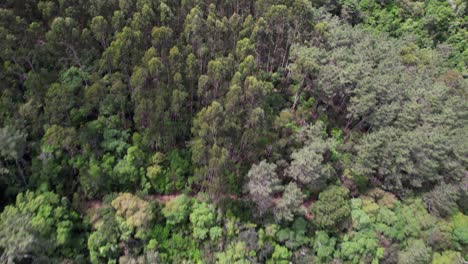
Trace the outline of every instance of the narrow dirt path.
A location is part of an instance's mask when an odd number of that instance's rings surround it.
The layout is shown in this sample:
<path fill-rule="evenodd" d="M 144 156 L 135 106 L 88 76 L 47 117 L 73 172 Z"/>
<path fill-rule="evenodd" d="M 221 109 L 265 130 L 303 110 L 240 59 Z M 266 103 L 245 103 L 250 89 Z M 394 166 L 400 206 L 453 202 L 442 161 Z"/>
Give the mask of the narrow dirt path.
<path fill-rule="evenodd" d="M 172 194 L 168 194 L 164 195 L 154 194 L 145 196 L 143 199 L 149 201 L 156 201 L 160 203 L 164 204 L 182 195 L 182 193 L 176 193 Z M 85 214 L 91 211 L 95 211 L 103 207 L 104 205 L 103 201 L 95 199 L 96 200 L 89 200 L 84 202 L 81 206 L 80 210 Z M 315 199 L 309 198 L 303 202 L 301 206 L 305 212 L 305 217 L 310 220 L 313 217 L 309 211 L 310 206 L 315 202 Z M 246 198 L 235 195 L 228 195 L 229 198 L 236 201 L 241 200 Z M 275 204 L 278 203 L 281 198 L 280 197 L 276 197 L 272 199 Z M 189 195 L 189 197 L 196 197 L 193 195 Z"/>
<path fill-rule="evenodd" d="M 180 193 L 174 193 L 176 194 L 160 195 L 155 194 L 153 195 L 148 195 L 143 198 L 144 200 L 151 201 L 156 201 L 164 204 L 176 198 L 182 194 Z M 84 202 L 81 206 L 81 211 L 85 213 L 90 211 L 91 210 L 95 210 L 99 209 L 103 206 L 103 202 L 104 201 L 95 199 L 96 200 L 89 200 Z"/>

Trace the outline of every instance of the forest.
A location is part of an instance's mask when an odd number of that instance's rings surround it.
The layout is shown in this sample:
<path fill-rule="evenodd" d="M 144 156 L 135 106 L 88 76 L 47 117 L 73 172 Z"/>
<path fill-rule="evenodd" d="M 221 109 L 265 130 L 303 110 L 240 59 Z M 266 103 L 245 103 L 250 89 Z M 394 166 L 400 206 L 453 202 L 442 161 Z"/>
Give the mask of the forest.
<path fill-rule="evenodd" d="M 307 264 L 465 264 L 468 259 L 468 3 L 463 0 L 0 0 L 0 263 L 123 264 L 167 263 L 188 264 Z"/>

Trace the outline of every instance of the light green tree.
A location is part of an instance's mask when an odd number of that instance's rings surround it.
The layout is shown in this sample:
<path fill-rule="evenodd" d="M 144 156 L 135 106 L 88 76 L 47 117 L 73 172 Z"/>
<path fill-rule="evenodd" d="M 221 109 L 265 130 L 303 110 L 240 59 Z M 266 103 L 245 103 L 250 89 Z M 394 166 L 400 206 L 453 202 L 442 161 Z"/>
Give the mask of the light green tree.
<path fill-rule="evenodd" d="M 212 207 L 205 203 L 195 202 L 192 207 L 192 212 L 189 217 L 193 230 L 193 235 L 196 239 L 203 240 L 207 238 L 211 228 L 215 225 L 215 213 Z"/>
<path fill-rule="evenodd" d="M 173 225 L 179 224 L 185 222 L 190 214 L 191 204 L 191 199 L 187 195 L 183 194 L 166 203 L 165 207 L 161 210 L 166 219 L 168 224 Z"/>

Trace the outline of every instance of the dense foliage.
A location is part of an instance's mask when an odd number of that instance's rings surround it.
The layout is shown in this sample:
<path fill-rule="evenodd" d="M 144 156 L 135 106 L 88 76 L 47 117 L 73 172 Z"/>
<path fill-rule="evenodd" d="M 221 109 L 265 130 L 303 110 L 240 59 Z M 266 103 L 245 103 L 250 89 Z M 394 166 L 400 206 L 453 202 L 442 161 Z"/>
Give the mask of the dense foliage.
<path fill-rule="evenodd" d="M 468 257 L 468 110 L 467 106 L 468 18 L 466 2 L 459 0 L 247 0 L 223 1 L 179 0 L 2 0 L 0 10 L 0 263 L 419 263 L 463 263 Z"/>

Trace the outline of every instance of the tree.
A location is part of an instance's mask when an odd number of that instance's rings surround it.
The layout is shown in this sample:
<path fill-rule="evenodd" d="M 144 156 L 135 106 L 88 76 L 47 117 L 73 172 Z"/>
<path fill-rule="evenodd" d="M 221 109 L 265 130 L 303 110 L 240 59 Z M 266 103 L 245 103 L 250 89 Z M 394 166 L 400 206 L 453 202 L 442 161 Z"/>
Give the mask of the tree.
<path fill-rule="evenodd" d="M 304 218 L 299 216 L 300 217 L 296 217 L 290 228 L 289 227 L 280 229 L 276 234 L 277 240 L 289 249 L 292 250 L 296 250 L 307 245 L 307 244 L 311 242 L 307 232 L 308 230 L 308 223 Z"/>
<path fill-rule="evenodd" d="M 155 217 L 153 209 L 150 203 L 140 198 L 129 193 L 120 193 L 111 203 L 112 207 L 116 210 L 116 216 L 123 218 L 127 225 L 131 227 L 136 229 L 135 235 L 138 239 L 144 237 L 143 231 L 150 226 Z"/>
<path fill-rule="evenodd" d="M 173 225 L 184 223 L 187 219 L 190 213 L 191 205 L 191 199 L 187 195 L 183 194 L 166 203 L 165 207 L 162 210 L 162 212 L 167 221 L 168 224 Z"/>
<path fill-rule="evenodd" d="M 271 259 L 267 261 L 268 264 L 273 263 L 284 264 L 288 264 L 292 254 L 291 253 L 287 248 L 279 245 L 275 245 L 275 248 L 273 253 Z"/>
<path fill-rule="evenodd" d="M 104 17 L 100 16 L 97 16 L 92 19 L 91 24 L 90 26 L 96 40 L 99 41 L 103 49 L 106 49 L 108 46 L 108 38 L 109 26 L 107 22 Z"/>
<path fill-rule="evenodd" d="M 247 258 L 247 251 L 244 243 L 240 241 L 238 242 L 232 242 L 227 248 L 224 252 L 217 253 L 216 256 L 217 260 L 216 263 L 219 264 L 245 264 L 249 263 L 248 259 Z"/>
<path fill-rule="evenodd" d="M 410 189 L 404 186 L 409 186 L 420 189 L 426 184 L 433 184 L 443 180 L 460 181 L 463 177 L 463 169 L 460 167 L 463 162 L 461 156 L 458 156 L 456 144 L 451 138 L 449 130 L 441 127 L 428 131 L 423 127 L 418 128 L 407 132 L 389 127 L 367 135 L 362 143 L 358 148 L 359 149 L 355 165 L 353 169 L 355 173 L 368 176 L 376 175 L 377 179 L 382 181 L 385 188 L 401 195 L 409 194 Z M 449 157 L 450 162 L 441 162 Z M 377 157 L 375 153 L 380 153 Z M 448 173 L 440 173 L 446 171 Z"/>
<path fill-rule="evenodd" d="M 468 243 L 468 216 L 465 215 L 461 213 L 458 213 L 453 216 L 452 215 L 452 220 L 451 222 L 453 227 L 452 236 L 453 241 L 456 243 L 456 248 L 458 249 L 462 249 L 467 247 Z"/>
<path fill-rule="evenodd" d="M 247 175 L 249 181 L 247 185 L 247 188 L 252 199 L 256 204 L 260 215 L 261 215 L 271 208 L 274 204 L 272 195 L 273 195 L 275 191 L 279 189 L 280 182 L 278 177 L 276 173 L 276 165 L 268 163 L 264 160 L 257 165 L 253 164 Z"/>
<path fill-rule="evenodd" d="M 276 221 L 289 221 L 293 220 L 294 214 L 301 212 L 301 207 L 304 197 L 304 195 L 295 183 L 291 182 L 285 188 L 282 196 L 280 200 L 276 204 L 274 210 L 274 214 Z"/>
<path fill-rule="evenodd" d="M 228 161 L 228 155 L 227 150 L 222 146 L 225 140 L 224 135 L 224 119 L 225 113 L 223 107 L 215 100 L 211 105 L 201 110 L 197 115 L 193 122 L 192 131 L 194 135 L 191 145 L 192 160 L 195 166 L 195 176 L 200 186 L 204 189 L 208 191 L 211 195 L 220 194 L 224 188 L 224 170 Z"/>
<path fill-rule="evenodd" d="M 368 229 L 372 223 L 373 218 L 374 220 L 374 216 L 371 212 L 375 214 L 375 210 L 378 210 L 379 208 L 375 203 L 371 203 L 370 202 L 371 206 L 367 206 L 373 208 L 376 206 L 376 209 L 374 209 L 370 212 L 369 212 L 368 208 L 363 208 L 363 202 L 367 201 L 366 200 L 362 200 L 358 198 L 351 200 L 351 209 L 352 209 L 351 213 L 353 228 L 355 230 L 359 230 Z M 368 211 L 370 214 L 367 214 Z M 366 211 L 364 210 L 367 209 Z"/>
<path fill-rule="evenodd" d="M 121 253 L 118 245 L 121 232 L 119 228 L 119 224 L 116 219 L 114 215 L 114 210 L 105 210 L 100 211 L 100 220 L 96 231 L 92 232 L 88 239 L 87 244 L 90 256 L 91 263 L 96 264 L 111 261 L 116 261 Z"/>
<path fill-rule="evenodd" d="M 193 230 L 193 235 L 196 239 L 203 240 L 207 237 L 215 223 L 215 213 L 213 209 L 208 204 L 204 203 L 195 202 L 192 208 L 192 212 L 189 217 Z"/>
<path fill-rule="evenodd" d="M 404 264 L 414 263 L 417 264 L 430 263 L 431 257 L 432 252 L 431 252 L 430 248 L 427 247 L 422 240 L 414 240 L 414 239 L 409 241 L 407 249 L 403 251 L 401 251 L 398 258 L 398 262 Z"/>
<path fill-rule="evenodd" d="M 26 134 L 11 127 L 7 126 L 7 127 L 0 128 L 0 189 L 3 189 L 4 198 L 11 194 L 16 195 L 20 186 L 25 186 L 28 184 L 23 167 L 24 161 L 23 157 L 25 153 L 27 145 Z"/>
<path fill-rule="evenodd" d="M 151 163 L 146 170 L 146 176 L 150 182 L 154 190 L 158 193 L 165 193 L 167 194 L 179 191 L 186 187 L 189 176 L 191 172 L 191 165 L 188 153 L 176 151 L 171 151 L 167 156 L 159 152 L 155 153 L 151 159 Z"/>
<path fill-rule="evenodd" d="M 202 46 L 203 36 L 205 36 L 204 31 L 204 26 L 205 22 L 203 19 L 203 14 L 198 6 L 191 9 L 189 14 L 186 16 L 184 24 L 184 31 L 183 33 L 186 41 L 192 45 L 192 49 L 196 52 L 198 58 L 202 58 Z"/>
<path fill-rule="evenodd" d="M 137 187 L 139 183 L 143 183 L 144 175 L 145 155 L 138 145 L 134 145 L 127 149 L 127 153 L 124 158 L 118 161 L 115 166 L 113 170 L 113 175 L 115 182 L 120 188 L 129 190 L 133 189 Z M 134 138 L 138 136 L 134 135 Z"/>
<path fill-rule="evenodd" d="M 81 104 L 82 92 L 87 78 L 87 74 L 77 67 L 71 67 L 60 75 L 60 83 L 54 83 L 50 85 L 45 98 L 45 114 L 49 120 L 49 124 L 52 124 L 64 126 L 70 125 L 74 122 L 78 121 L 80 117 L 80 112 L 77 110 Z"/>
<path fill-rule="evenodd" d="M 0 217 L 0 248 L 2 252 L 0 259 L 3 263 L 14 263 L 18 261 L 39 259 L 44 256 L 42 255 L 46 249 L 47 241 L 41 241 L 40 237 L 36 232 L 31 225 L 32 217 L 27 214 L 23 214 L 13 208 L 5 208 Z"/>
<path fill-rule="evenodd" d="M 330 237 L 326 232 L 322 231 L 316 231 L 315 235 L 314 246 L 316 253 L 317 256 L 315 260 L 319 263 L 330 263 L 333 258 L 333 257 L 335 250 L 336 240 L 334 237 Z"/>
<path fill-rule="evenodd" d="M 291 164 L 286 173 L 292 178 L 301 184 L 305 185 L 309 189 L 315 192 L 319 192 L 326 186 L 327 182 L 333 175 L 333 169 L 331 165 L 326 163 L 325 155 L 331 146 L 330 141 L 326 141 L 323 136 L 323 123 L 319 122 L 313 127 L 306 130 L 307 136 L 303 136 L 309 139 L 307 145 L 291 154 Z"/>
<path fill-rule="evenodd" d="M 333 230 L 340 229 L 342 224 L 349 218 L 351 214 L 351 210 L 350 203 L 348 197 L 349 192 L 346 188 L 338 186 L 331 186 L 319 194 L 319 199 L 314 203 L 312 205 L 310 209 L 313 216 L 313 221 L 315 225 L 322 229 L 327 230 Z"/>
<path fill-rule="evenodd" d="M 380 209 L 376 219 L 377 224 L 375 227 L 377 231 L 392 239 L 400 242 L 405 241 L 411 238 L 418 238 L 425 232 L 434 227 L 436 219 L 427 212 L 421 199 L 408 199 L 404 204 L 398 203 L 394 209 L 394 212 L 384 207 Z"/>
<path fill-rule="evenodd" d="M 72 156 L 77 154 L 78 144 L 77 137 L 78 137 L 76 129 L 72 127 L 64 127 L 56 125 L 53 125 L 47 129 L 45 134 L 42 139 L 44 148 L 48 151 L 52 152 L 59 152 L 65 150 L 68 155 Z"/>
<path fill-rule="evenodd" d="M 130 27 L 125 26 L 122 31 L 117 33 L 115 39 L 111 42 L 109 47 L 103 52 L 100 64 L 101 69 L 105 71 L 110 72 L 115 71 L 113 70 L 121 71 L 128 76 L 130 66 L 136 64 L 136 62 L 140 60 L 141 56 L 141 51 L 140 47 L 142 40 L 142 35 L 141 31 L 135 30 L 134 32 Z"/>
<path fill-rule="evenodd" d="M 79 223 L 79 216 L 76 212 L 72 211 L 66 198 L 62 198 L 56 194 L 51 192 L 28 192 L 18 194 L 15 205 L 8 205 L 0 215 L 0 226 L 2 226 L 0 233 L 0 246 L 7 251 L 3 253 L 10 259 L 21 258 L 29 258 L 29 254 L 33 254 L 37 257 L 45 256 L 50 257 L 72 257 L 77 256 L 81 253 L 83 249 L 80 245 L 84 242 L 84 236 L 77 236 L 75 232 L 82 232 L 83 228 Z M 13 225 L 13 221 L 19 221 L 25 225 Z M 8 244 L 19 242 L 18 244 Z M 20 238 L 25 240 L 19 241 Z"/>
<path fill-rule="evenodd" d="M 157 48 L 160 52 L 160 53 L 165 52 L 170 47 L 172 43 L 171 42 L 173 35 L 173 31 L 171 28 L 167 27 L 154 27 L 151 34 L 152 38 L 152 42 L 153 46 Z"/>
<path fill-rule="evenodd" d="M 460 197 L 459 190 L 457 187 L 443 183 L 439 185 L 435 186 L 432 191 L 424 195 L 424 201 L 428 211 L 437 216 L 444 217 L 451 215 L 459 209 L 457 203 Z"/>
<path fill-rule="evenodd" d="M 463 263 L 463 259 L 460 253 L 461 252 L 451 251 L 453 250 L 448 250 L 441 253 L 435 252 L 432 259 L 432 264 L 461 264 Z"/>
<path fill-rule="evenodd" d="M 340 253 L 341 258 L 348 263 L 377 263 L 379 259 L 383 257 L 384 252 L 384 248 L 379 247 L 379 242 L 377 238 L 375 233 L 371 230 L 362 230 L 364 231 L 354 232 L 345 236 L 344 240 L 341 244 Z"/>
<path fill-rule="evenodd" d="M 61 17 L 59 16 L 54 18 L 50 26 L 50 30 L 45 34 L 45 36 L 47 43 L 51 48 L 52 52 L 60 56 L 64 56 L 70 60 L 72 65 L 79 66 L 81 69 L 81 63 L 78 46 L 77 44 L 80 43 L 80 36 L 81 32 L 78 26 L 78 22 L 72 17 Z"/>

